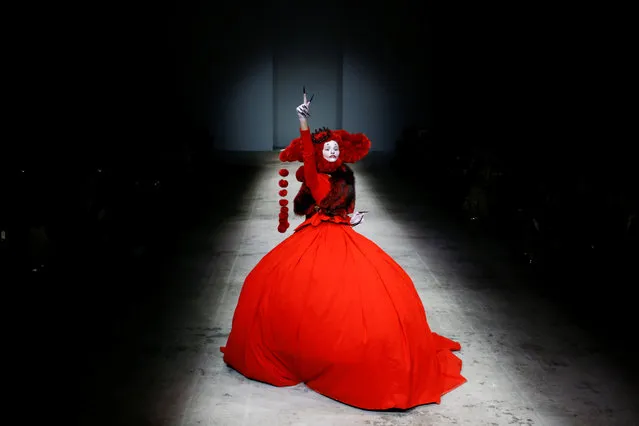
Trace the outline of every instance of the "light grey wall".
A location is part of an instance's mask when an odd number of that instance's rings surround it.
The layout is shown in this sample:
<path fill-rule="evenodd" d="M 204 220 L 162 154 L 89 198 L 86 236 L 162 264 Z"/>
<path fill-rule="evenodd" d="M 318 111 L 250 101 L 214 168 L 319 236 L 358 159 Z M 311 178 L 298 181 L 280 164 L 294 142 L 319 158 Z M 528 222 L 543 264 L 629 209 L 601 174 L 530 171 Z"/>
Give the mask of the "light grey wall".
<path fill-rule="evenodd" d="M 353 133 L 363 132 L 372 140 L 372 150 L 385 150 L 391 147 L 394 139 L 397 135 L 397 127 L 393 121 L 393 107 L 392 94 L 387 84 L 387 80 L 377 64 L 370 59 L 348 52 L 344 55 L 343 66 L 343 90 L 342 94 L 343 116 L 343 129 Z"/>
<path fill-rule="evenodd" d="M 308 124 L 313 129 L 321 127 L 340 128 L 342 120 L 342 98 L 341 94 L 342 78 L 342 72 L 341 53 L 334 43 L 330 43 L 326 38 L 322 39 L 306 38 L 303 44 L 282 40 L 278 43 L 274 57 L 274 79 L 273 83 L 274 103 L 274 129 L 273 142 L 275 147 L 286 147 L 291 140 L 299 136 L 299 124 L 295 109 L 302 101 L 302 88 L 306 85 L 308 96 L 314 95 L 311 107 L 311 117 Z"/>
<path fill-rule="evenodd" d="M 219 142 L 216 148 L 231 151 L 270 151 L 273 147 L 273 56 L 265 53 L 253 57 L 251 63 L 247 64 L 245 69 L 239 70 L 227 86 L 226 91 L 217 96 L 221 106 L 221 113 L 215 118 L 216 126 L 215 140 Z"/>
<path fill-rule="evenodd" d="M 273 129 L 273 60 L 272 23 L 265 22 L 257 9 L 248 14 L 220 10 L 210 4 L 208 13 L 207 26 L 202 36 L 207 38 L 207 48 L 202 54 L 210 57 L 211 66 L 209 71 L 211 84 L 209 91 L 208 122 L 209 134 L 213 140 L 214 149 L 234 151 L 267 151 L 272 149 Z M 256 28 L 265 28 L 264 37 L 255 38 Z M 215 19 L 209 17 L 214 13 Z"/>
<path fill-rule="evenodd" d="M 308 92 L 315 94 L 310 125 L 312 129 L 324 126 L 366 133 L 371 139 L 375 151 L 392 151 L 406 126 L 428 127 L 432 121 L 431 65 L 424 53 L 431 47 L 423 45 L 421 33 L 397 34 L 397 29 L 383 20 L 375 23 L 351 21 L 346 32 L 342 23 L 331 18 L 320 31 L 307 23 L 323 22 L 324 16 L 314 16 L 312 20 L 286 19 L 264 22 L 255 17 L 243 19 L 241 24 L 230 26 L 216 41 L 216 63 L 212 72 L 215 76 L 211 105 L 210 134 L 214 136 L 216 149 L 246 151 L 266 151 L 285 146 L 299 134 L 295 108 L 301 102 L 302 86 L 306 85 Z M 244 36 L 248 28 L 256 25 L 264 26 L 264 37 L 258 40 Z"/>
<path fill-rule="evenodd" d="M 270 151 L 273 146 L 273 56 L 270 51 L 263 51 L 245 60 L 245 64 L 242 68 L 238 67 L 233 75 L 228 75 L 224 85 L 218 85 L 212 99 L 215 105 L 211 119 L 211 131 L 214 136 L 215 148 L 220 150 L 241 151 Z"/>
<path fill-rule="evenodd" d="M 361 54 L 352 53 L 344 55 L 343 68 L 343 90 L 342 94 L 343 116 L 343 128 L 351 132 L 363 132 L 371 139 L 373 151 L 392 151 L 405 126 L 427 127 L 431 126 L 429 88 L 426 75 L 417 75 L 412 69 L 410 73 L 401 74 L 401 64 L 396 62 L 381 63 Z M 410 87 L 420 82 L 424 85 L 421 87 Z"/>
<path fill-rule="evenodd" d="M 348 131 L 365 133 L 372 140 L 372 151 L 392 151 L 404 128 L 409 126 L 428 127 L 432 125 L 432 96 L 431 83 L 432 69 L 428 53 L 430 46 L 424 44 L 426 28 L 418 25 L 412 26 L 421 28 L 419 32 L 406 31 L 406 34 L 398 34 L 398 30 L 386 20 L 371 22 L 358 22 L 353 28 L 353 34 L 345 39 L 343 45 L 343 126 Z M 409 23 L 410 19 L 405 16 L 399 22 Z"/>

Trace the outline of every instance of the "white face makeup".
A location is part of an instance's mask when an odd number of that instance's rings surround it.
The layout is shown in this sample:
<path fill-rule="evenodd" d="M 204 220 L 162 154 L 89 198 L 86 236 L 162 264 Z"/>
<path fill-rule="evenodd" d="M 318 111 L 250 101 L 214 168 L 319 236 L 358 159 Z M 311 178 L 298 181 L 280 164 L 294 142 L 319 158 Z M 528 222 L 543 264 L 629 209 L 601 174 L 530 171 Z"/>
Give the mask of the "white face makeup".
<path fill-rule="evenodd" d="M 328 141 L 324 143 L 323 154 L 324 159 L 329 162 L 336 162 L 339 157 L 340 152 L 338 143 L 335 141 Z"/>

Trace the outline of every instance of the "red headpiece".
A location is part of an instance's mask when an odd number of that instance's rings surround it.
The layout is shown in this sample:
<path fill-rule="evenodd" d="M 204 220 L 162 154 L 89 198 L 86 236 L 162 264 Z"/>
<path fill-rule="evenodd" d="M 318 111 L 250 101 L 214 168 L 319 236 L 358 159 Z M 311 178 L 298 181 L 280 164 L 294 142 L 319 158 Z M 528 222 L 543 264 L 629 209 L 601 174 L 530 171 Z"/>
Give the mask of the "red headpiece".
<path fill-rule="evenodd" d="M 354 163 L 365 157 L 368 153 L 371 147 L 371 142 L 365 134 L 361 133 L 352 134 L 342 130 L 331 130 L 327 128 L 321 128 L 312 133 L 311 137 L 315 150 L 316 165 L 319 172 L 330 173 L 336 169 L 344 163 Z M 303 162 L 302 151 L 302 143 L 301 136 L 291 141 L 288 147 L 281 151 L 279 155 L 280 162 Z M 279 217 L 279 222 L 278 231 L 282 233 L 286 231 L 290 225 L 288 221 L 288 201 L 284 198 L 289 192 L 285 189 L 288 185 L 287 179 L 280 179 L 279 186 L 282 188 L 279 193 L 282 198 L 279 203 L 281 207 Z M 325 160 L 322 154 L 324 143 L 331 140 L 337 142 L 340 150 L 339 159 L 332 163 Z M 281 177 L 285 177 L 289 174 L 288 170 L 283 168 L 279 172 Z M 296 173 L 297 180 L 301 181 L 301 173 L 303 166 L 299 167 Z"/>
<path fill-rule="evenodd" d="M 323 144 L 328 141 L 333 140 L 337 142 L 340 149 L 340 155 L 338 161 L 341 160 L 341 163 L 354 163 L 360 160 L 367 155 L 371 147 L 371 142 L 365 134 L 361 133 L 352 134 L 342 130 L 330 130 L 327 128 L 317 129 L 312 135 L 312 138 L 316 154 L 316 159 L 323 158 L 321 153 L 323 149 Z M 288 147 L 281 151 L 279 155 L 280 161 L 285 162 L 303 162 L 302 153 L 302 145 L 301 136 L 291 141 Z"/>

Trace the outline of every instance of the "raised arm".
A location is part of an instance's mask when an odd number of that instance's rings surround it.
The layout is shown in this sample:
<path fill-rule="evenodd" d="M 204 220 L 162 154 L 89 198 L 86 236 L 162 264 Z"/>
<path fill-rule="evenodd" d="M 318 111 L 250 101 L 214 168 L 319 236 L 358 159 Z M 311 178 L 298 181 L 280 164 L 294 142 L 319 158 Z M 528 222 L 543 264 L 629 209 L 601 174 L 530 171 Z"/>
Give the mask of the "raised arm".
<path fill-rule="evenodd" d="M 309 107 L 312 100 L 307 100 L 307 96 L 304 88 L 303 95 L 303 103 L 297 107 L 297 112 L 300 124 L 300 131 L 302 142 L 305 184 L 309 187 L 314 198 L 318 201 L 318 192 L 319 188 L 315 157 L 315 153 L 307 120 L 310 116 Z"/>

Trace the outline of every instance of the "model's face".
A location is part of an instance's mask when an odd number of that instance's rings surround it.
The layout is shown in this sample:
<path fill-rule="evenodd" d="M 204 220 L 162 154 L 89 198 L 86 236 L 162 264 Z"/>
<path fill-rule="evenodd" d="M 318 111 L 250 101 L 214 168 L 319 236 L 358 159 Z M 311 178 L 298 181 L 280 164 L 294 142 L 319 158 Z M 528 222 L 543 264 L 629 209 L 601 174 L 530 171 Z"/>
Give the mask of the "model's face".
<path fill-rule="evenodd" d="M 335 141 L 327 141 L 324 145 L 323 152 L 323 156 L 326 161 L 331 162 L 336 162 L 339 157 L 340 152 L 338 143 Z"/>

